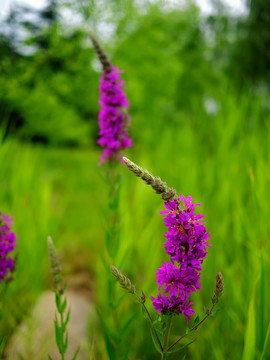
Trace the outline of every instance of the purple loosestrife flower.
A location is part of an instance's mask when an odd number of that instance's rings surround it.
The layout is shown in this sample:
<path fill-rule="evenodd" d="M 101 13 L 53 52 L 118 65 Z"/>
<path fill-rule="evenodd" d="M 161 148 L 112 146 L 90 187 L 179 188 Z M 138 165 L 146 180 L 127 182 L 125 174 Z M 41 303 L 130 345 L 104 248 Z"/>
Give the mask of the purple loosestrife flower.
<path fill-rule="evenodd" d="M 160 292 L 155 298 L 151 296 L 154 308 L 159 312 L 166 314 L 178 314 L 182 313 L 185 317 L 187 322 L 194 313 L 192 307 L 193 303 L 188 300 L 191 293 L 201 288 L 200 281 L 200 277 L 201 265 L 207 254 L 206 246 L 210 246 L 207 242 L 209 235 L 202 221 L 204 215 L 195 215 L 195 206 L 200 206 L 200 204 L 193 204 L 191 195 L 186 199 L 184 195 L 178 196 L 174 188 L 169 188 L 166 183 L 159 178 L 151 174 L 125 157 L 124 156 L 123 161 L 130 171 L 140 178 L 147 184 L 151 186 L 156 193 L 160 194 L 165 203 L 165 210 L 159 213 L 165 215 L 164 222 L 169 231 L 165 233 L 166 241 L 164 245 L 167 253 L 170 257 L 170 263 L 164 262 L 157 271 L 156 276 L 159 292 L 163 289 L 164 295 Z M 222 294 L 223 282 L 221 275 L 219 277 L 219 287 L 215 294 Z M 212 302 L 216 302 L 216 296 Z"/>
<path fill-rule="evenodd" d="M 9 273 L 14 270 L 14 260 L 7 255 L 12 252 L 16 246 L 16 237 L 15 233 L 11 231 L 12 223 L 13 219 L 9 215 L 5 215 L 0 212 L 0 282 L 2 282 L 9 277 Z"/>
<path fill-rule="evenodd" d="M 100 102 L 101 108 L 99 114 L 99 127 L 100 127 L 98 144 L 104 148 L 101 157 L 101 163 L 106 162 L 104 161 L 114 162 L 118 160 L 120 156 L 120 151 L 131 146 L 132 142 L 128 135 L 127 129 L 129 125 L 130 118 L 125 111 L 129 106 L 126 96 L 123 90 L 123 86 L 124 82 L 121 80 L 119 68 L 111 66 L 109 72 L 104 72 L 100 80 Z"/>
<path fill-rule="evenodd" d="M 201 288 L 200 281 L 200 275 L 201 265 L 207 254 L 206 246 L 210 246 L 207 242 L 209 234 L 200 220 L 205 216 L 201 215 L 195 215 L 195 211 L 194 206 L 198 206 L 201 204 L 193 204 L 191 196 L 186 199 L 182 194 L 180 197 L 175 196 L 171 201 L 165 202 L 165 211 L 159 212 L 165 215 L 164 222 L 168 230 L 165 234 L 167 241 L 164 245 L 166 251 L 170 257 L 171 263 L 164 262 L 161 267 L 157 270 L 156 277 L 160 292 L 163 288 L 164 294 L 169 294 L 167 297 L 159 293 L 157 298 L 151 297 L 155 309 L 159 312 L 168 314 L 173 313 L 177 314 L 182 313 L 185 317 L 187 322 L 194 313 L 192 307 L 193 303 L 189 301 L 189 294 Z"/>
<path fill-rule="evenodd" d="M 130 122 L 130 118 L 127 114 L 127 110 L 129 106 L 126 96 L 123 90 L 124 81 L 122 81 L 120 75 L 121 71 L 116 67 L 111 64 L 95 37 L 90 33 L 90 38 L 94 46 L 96 52 L 103 67 L 103 73 L 100 80 L 100 98 L 99 103 L 101 107 L 98 118 L 99 120 L 99 129 L 100 127 L 98 143 L 103 149 L 102 155 L 100 156 L 101 164 L 107 161 L 111 162 L 115 162 L 120 159 L 120 152 L 132 145 L 132 141 L 128 135 L 128 127 Z"/>

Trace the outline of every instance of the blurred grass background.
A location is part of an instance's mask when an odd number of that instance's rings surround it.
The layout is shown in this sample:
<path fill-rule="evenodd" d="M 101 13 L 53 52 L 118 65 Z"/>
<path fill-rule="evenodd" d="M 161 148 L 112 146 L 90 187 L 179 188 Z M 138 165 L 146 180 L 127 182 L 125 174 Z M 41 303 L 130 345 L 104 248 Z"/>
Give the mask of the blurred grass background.
<path fill-rule="evenodd" d="M 48 7 L 32 16 L 34 10 L 16 6 L 1 27 L 0 128 L 2 142 L 0 146 L 0 211 L 12 214 L 18 239 L 18 261 L 16 274 L 1 305 L 0 336 L 6 341 L 31 309 L 38 295 L 50 285 L 46 238 L 49 233 L 62 253 L 63 262 L 70 265 L 70 272 L 74 271 L 72 264 L 78 256 L 94 278 L 93 301 L 101 311 L 106 291 L 101 256 L 104 252 L 105 236 L 104 221 L 107 198 L 107 190 L 102 179 L 103 168 L 97 166 L 100 150 L 97 146 L 98 80 L 101 70 L 87 36 L 89 28 L 96 33 L 113 63 L 122 69 L 132 117 L 130 132 L 134 145 L 126 155 L 177 189 L 178 194 L 192 195 L 194 202 L 202 204 L 200 212 L 205 214 L 212 244 L 202 270 L 202 289 L 192 297 L 197 311 L 202 314 L 211 301 L 217 271 L 222 271 L 225 281 L 225 292 L 218 314 L 204 325 L 196 342 L 187 349 L 187 359 L 270 359 L 269 333 L 270 329 L 269 282 L 270 269 L 269 258 L 269 187 L 270 183 L 269 160 L 269 71 L 269 25 L 261 20 L 270 15 L 269 4 L 260 0 L 250 2 L 247 14 L 233 17 L 220 2 L 215 2 L 213 14 L 202 17 L 198 8 L 189 2 L 184 6 L 166 6 L 167 2 L 151 2 L 117 1 L 91 1 L 48 2 Z M 122 229 L 119 262 L 124 258 L 123 272 L 148 296 L 156 293 L 155 273 L 161 262 L 167 259 L 163 246 L 165 229 L 159 212 L 163 207 L 161 199 L 122 166 L 118 166 L 123 175 L 121 198 Z M 130 336 L 130 359 L 158 359 L 152 347 L 148 324 L 138 316 L 131 325 Z M 97 324 L 96 359 L 107 359 L 100 328 Z M 122 302 L 123 311 L 135 312 L 139 309 L 129 298 Z M 185 331 L 185 321 L 180 319 L 175 331 Z M 73 23 L 66 20 L 72 14 L 78 16 L 79 21 Z"/>

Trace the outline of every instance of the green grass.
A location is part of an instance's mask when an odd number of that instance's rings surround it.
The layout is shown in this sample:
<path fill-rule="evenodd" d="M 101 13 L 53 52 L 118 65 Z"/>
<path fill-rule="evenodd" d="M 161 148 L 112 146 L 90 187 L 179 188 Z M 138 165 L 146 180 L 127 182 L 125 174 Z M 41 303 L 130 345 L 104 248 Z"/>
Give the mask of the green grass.
<path fill-rule="evenodd" d="M 143 129 L 139 115 L 134 114 L 131 130 L 136 141 L 134 147 L 126 154 L 134 161 L 160 177 L 181 194 L 193 196 L 193 200 L 202 204 L 200 211 L 206 215 L 207 228 L 211 233 L 211 247 L 202 272 L 202 289 L 193 298 L 196 310 L 202 315 L 205 306 L 209 306 L 215 284 L 215 273 L 220 270 L 225 278 L 224 296 L 218 314 L 201 327 L 197 341 L 187 349 L 189 359 L 270 359 L 269 332 L 270 307 L 268 302 L 270 266 L 269 261 L 270 248 L 269 243 L 270 224 L 269 217 L 270 174 L 269 169 L 269 120 L 262 116 L 260 102 L 245 94 L 239 100 L 224 92 L 220 97 L 220 112 L 212 118 L 199 108 L 196 117 L 178 113 L 175 121 L 169 124 L 162 116 L 154 122 L 145 122 Z M 18 237 L 18 265 L 14 280 L 11 284 L 2 305 L 1 336 L 9 336 L 23 318 L 30 311 L 35 299 L 49 284 L 49 269 L 46 246 L 46 236 L 51 234 L 57 248 L 62 249 L 64 258 L 70 248 L 87 249 L 81 256 L 87 256 L 87 267 L 95 279 L 96 306 L 102 311 L 102 303 L 106 293 L 103 267 L 100 255 L 104 255 L 104 243 L 107 189 L 102 180 L 102 169 L 97 166 L 100 149 L 76 150 L 57 149 L 22 144 L 11 139 L 0 146 L 0 210 L 14 216 L 14 228 Z M 163 207 L 162 201 L 153 191 L 120 165 L 123 176 L 121 199 L 122 226 L 121 247 L 118 263 L 125 259 L 122 269 L 147 296 L 156 294 L 155 273 L 161 262 L 167 259 L 163 246 L 165 229 L 160 211 Z M 151 336 L 146 322 L 138 317 L 132 324 L 131 359 L 159 359 L 152 350 L 145 352 Z M 128 296 L 122 303 L 122 311 L 133 312 L 139 310 Z M 101 334 L 98 334 L 97 358 L 107 359 Z M 185 320 L 178 318 L 174 331 L 185 331 Z M 67 259 L 72 263 L 72 256 Z"/>

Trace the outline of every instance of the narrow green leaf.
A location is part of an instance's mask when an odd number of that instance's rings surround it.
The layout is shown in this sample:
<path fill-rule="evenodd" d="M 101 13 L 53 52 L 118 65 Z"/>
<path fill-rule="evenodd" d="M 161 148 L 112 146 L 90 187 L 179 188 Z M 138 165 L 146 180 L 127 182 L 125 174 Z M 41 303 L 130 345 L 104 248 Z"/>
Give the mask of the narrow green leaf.
<path fill-rule="evenodd" d="M 101 260 L 104 267 L 105 272 L 107 273 L 108 277 L 112 276 L 111 275 L 110 269 L 107 263 L 107 262 L 103 256 L 101 254 Z"/>
<path fill-rule="evenodd" d="M 61 305 L 60 309 L 60 313 L 63 314 L 66 309 L 67 305 L 67 300 L 66 297 Z"/>
<path fill-rule="evenodd" d="M 113 332 L 107 324 L 105 320 L 99 311 L 97 311 L 98 316 L 105 332 L 105 333 L 108 338 L 112 338 L 114 341 L 118 342 L 119 340 L 118 334 Z"/>
<path fill-rule="evenodd" d="M 55 312 L 55 323 L 58 328 L 60 328 L 59 322 L 58 321 L 57 312 Z"/>
<path fill-rule="evenodd" d="M 65 337 L 63 344 L 63 354 L 65 354 L 67 350 L 68 346 L 68 332 L 66 332 Z"/>
<path fill-rule="evenodd" d="M 119 267 L 118 267 L 120 271 L 123 267 L 125 262 L 129 257 L 129 255 L 131 251 L 131 247 L 129 247 L 125 252 L 123 255 L 123 256 L 119 263 Z"/>
<path fill-rule="evenodd" d="M 53 360 L 51 356 L 48 354 L 48 358 L 49 360 Z"/>
<path fill-rule="evenodd" d="M 142 305 L 142 314 L 145 319 L 149 322 L 150 322 L 150 320 L 144 307 Z"/>
<path fill-rule="evenodd" d="M 194 321 L 193 326 L 193 327 L 197 325 L 198 324 L 200 320 L 200 316 L 198 315 L 197 315 Z"/>
<path fill-rule="evenodd" d="M 110 200 L 109 204 L 109 208 L 112 212 L 113 211 L 117 210 L 119 203 L 119 199 L 116 195 L 116 197 Z"/>
<path fill-rule="evenodd" d="M 121 339 L 128 329 L 129 327 L 135 319 L 137 317 L 138 313 L 137 311 L 136 313 L 129 318 L 124 325 L 120 332 L 119 337 Z"/>
<path fill-rule="evenodd" d="M 58 312 L 60 313 L 61 305 L 61 294 L 60 294 L 56 292 L 55 295 L 55 301 Z"/>
<path fill-rule="evenodd" d="M 72 310 L 69 309 L 66 316 L 66 319 L 64 320 L 62 328 L 63 328 L 63 331 L 65 331 L 69 321 L 70 315 L 70 311 Z"/>
<path fill-rule="evenodd" d="M 113 293 L 113 289 L 114 287 L 116 282 L 115 278 L 112 277 L 112 274 L 108 279 L 107 286 L 108 284 L 108 301 L 111 307 L 113 307 L 114 301 Z"/>
<path fill-rule="evenodd" d="M 176 353 L 177 352 L 186 348 L 190 345 L 196 341 L 196 338 L 186 344 L 179 347 L 177 347 L 174 349 L 169 351 L 168 354 Z"/>
<path fill-rule="evenodd" d="M 267 331 L 264 342 L 263 350 L 261 355 L 260 360 L 266 360 L 265 354 L 266 352 L 267 346 L 270 345 L 269 343 L 270 329 L 270 322 L 269 322 Z"/>
<path fill-rule="evenodd" d="M 56 343 L 60 353 L 61 353 L 62 349 L 62 334 L 59 327 L 57 323 L 57 321 L 54 322 L 55 326 L 55 335 Z"/>
<path fill-rule="evenodd" d="M 107 352 L 109 356 L 109 359 L 112 360 L 116 360 L 116 356 L 115 352 L 114 345 L 111 340 L 106 334 L 105 336 L 105 341 Z"/>
<path fill-rule="evenodd" d="M 156 326 L 157 325 L 160 327 L 162 325 L 161 320 L 162 319 L 158 318 L 152 322 L 152 324 L 155 328 Z"/>
<path fill-rule="evenodd" d="M 123 180 L 123 176 L 122 175 L 118 175 L 116 181 L 116 185 L 119 189 L 121 185 Z M 118 191 L 119 193 L 119 190 Z"/>
<path fill-rule="evenodd" d="M 212 317 L 216 316 L 219 312 L 220 310 L 217 306 L 210 314 L 209 316 Z"/>
<path fill-rule="evenodd" d="M 143 299 L 142 302 L 144 304 L 146 300 L 146 296 L 142 290 L 142 293 L 141 298 Z"/>
<path fill-rule="evenodd" d="M 160 346 L 157 339 L 153 329 L 151 326 L 150 330 L 151 328 L 151 334 L 154 345 L 157 351 L 161 354 L 162 354 L 162 349 L 161 351 Z"/>
<path fill-rule="evenodd" d="M 247 322 L 245 335 L 244 342 L 244 347 L 242 360 L 254 360 L 255 358 L 256 335 L 256 319 L 255 298 L 255 292 L 256 286 L 258 279 L 256 279 L 254 283 L 250 300 L 249 305 Z"/>
<path fill-rule="evenodd" d="M 127 294 L 127 292 L 124 292 L 115 302 L 111 304 L 112 308 L 116 309 L 117 308 L 118 308 L 121 303 L 126 296 Z"/>
<path fill-rule="evenodd" d="M 118 233 L 113 237 L 112 252 L 113 257 L 114 259 L 117 255 L 119 251 L 120 243 L 120 233 L 118 229 Z"/>
<path fill-rule="evenodd" d="M 152 323 L 151 325 L 155 328 L 156 332 L 161 336 L 159 337 L 163 337 L 164 333 L 164 325 L 162 316 L 159 315 Z"/>
<path fill-rule="evenodd" d="M 112 253 L 112 243 L 111 239 L 112 239 L 111 231 L 109 229 L 106 233 L 106 248 L 111 258 L 113 258 Z"/>
<path fill-rule="evenodd" d="M 72 360 L 76 360 L 78 354 L 80 349 L 79 345 L 75 352 L 74 357 L 73 355 Z"/>
<path fill-rule="evenodd" d="M 129 354 L 131 349 L 131 345 L 130 344 L 126 346 L 126 350 L 124 354 L 123 355 L 121 360 L 130 360 L 130 358 Z"/>
<path fill-rule="evenodd" d="M 258 346 L 261 351 L 263 351 L 264 346 L 265 326 L 265 277 L 264 262 L 263 255 L 261 252 L 260 259 L 260 271 L 259 292 L 259 296 L 255 297 L 259 299 L 259 307 L 257 304 L 258 312 L 258 333 L 257 331 L 258 339 Z"/>

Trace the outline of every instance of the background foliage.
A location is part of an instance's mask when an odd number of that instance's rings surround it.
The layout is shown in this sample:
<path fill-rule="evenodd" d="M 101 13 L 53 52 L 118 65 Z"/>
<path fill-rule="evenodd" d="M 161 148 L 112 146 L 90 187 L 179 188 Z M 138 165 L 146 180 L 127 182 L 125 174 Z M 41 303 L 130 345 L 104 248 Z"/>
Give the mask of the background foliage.
<path fill-rule="evenodd" d="M 213 13 L 206 18 L 191 1 L 182 7 L 170 6 L 165 2 L 105 1 L 73 1 L 59 2 L 51 0 L 43 11 L 17 6 L 1 26 L 0 45 L 0 129 L 2 142 L 0 148 L 0 195 L 1 211 L 12 214 L 18 239 L 18 259 L 17 272 L 1 306 L 0 335 L 7 340 L 23 318 L 28 314 L 37 296 L 49 286 L 46 236 L 51 233 L 58 248 L 62 248 L 68 272 L 74 272 L 76 255 L 94 278 L 93 300 L 100 311 L 107 293 L 100 254 L 104 254 L 104 207 L 106 203 L 106 192 L 101 177 L 103 170 L 97 166 L 100 150 L 97 146 L 98 80 L 101 70 L 87 35 L 89 29 L 96 33 L 112 62 L 123 70 L 132 119 L 130 130 L 134 145 L 126 155 L 159 176 L 180 193 L 193 196 L 194 201 L 202 203 L 202 210 L 206 217 L 212 245 L 202 273 L 202 290 L 192 297 L 197 311 L 202 313 L 210 301 L 217 271 L 221 270 L 225 279 L 225 293 L 219 314 L 201 329 L 197 342 L 187 349 L 187 359 L 266 359 L 270 357 L 269 334 L 270 330 L 269 285 L 270 266 L 269 261 L 269 135 L 269 75 L 270 7 L 267 1 L 251 0 L 248 14 L 236 17 L 230 14 L 219 1 L 215 1 Z M 160 199 L 123 167 L 123 175 L 121 199 L 122 229 L 119 264 L 124 257 L 123 271 L 148 295 L 156 293 L 155 270 L 166 257 L 163 247 L 165 229 L 159 211 L 163 208 Z M 129 359 L 155 359 L 155 351 L 147 345 L 151 340 L 147 324 L 137 316 L 130 328 L 129 340 L 121 346 L 129 346 Z M 135 313 L 139 309 L 128 299 L 124 299 L 121 310 Z M 100 341 L 95 350 L 97 359 L 106 359 L 105 343 Z M 185 323 L 179 319 L 178 331 L 185 331 Z M 101 340 L 101 327 L 97 324 L 96 330 Z"/>

